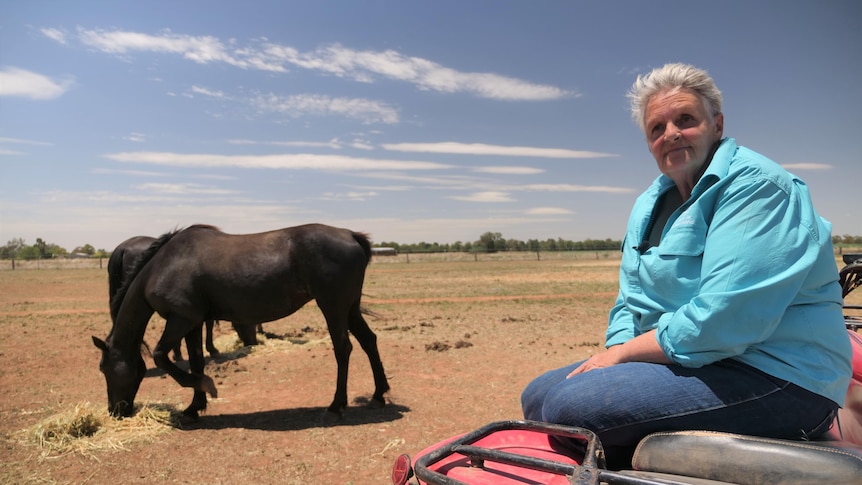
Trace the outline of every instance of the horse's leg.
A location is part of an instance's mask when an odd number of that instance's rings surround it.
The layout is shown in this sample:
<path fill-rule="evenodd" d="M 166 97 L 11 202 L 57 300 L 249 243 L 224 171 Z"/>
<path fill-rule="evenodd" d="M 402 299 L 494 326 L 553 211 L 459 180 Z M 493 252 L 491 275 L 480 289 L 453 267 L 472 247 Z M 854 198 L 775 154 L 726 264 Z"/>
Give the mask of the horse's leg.
<path fill-rule="evenodd" d="M 372 407 L 381 407 L 385 405 L 384 394 L 390 390 L 390 387 L 379 354 L 376 334 L 372 331 L 363 317 L 358 303 L 351 307 L 350 313 L 348 319 L 349 329 L 369 358 L 375 382 L 375 391 L 369 406 Z"/>
<path fill-rule="evenodd" d="M 213 397 L 217 397 L 217 391 L 211 378 L 203 374 L 202 340 L 201 342 L 202 323 L 188 325 L 188 322 L 172 317 L 168 317 L 164 332 L 153 353 L 153 358 L 156 365 L 167 372 L 175 381 L 183 387 L 191 387 L 198 391 L 209 392 Z M 193 372 L 198 369 L 196 374 L 187 373 L 175 365 L 168 356 L 168 351 L 181 341 L 185 337 L 190 357 L 190 364 Z M 196 355 L 196 362 L 200 355 L 200 363 L 191 362 L 192 355 Z M 190 408 L 194 412 L 195 401 Z"/>
<path fill-rule="evenodd" d="M 347 405 L 347 387 L 349 359 L 352 348 L 348 332 L 348 324 L 344 310 L 339 310 L 337 305 L 328 305 L 318 299 L 318 305 L 325 317 L 332 342 L 337 365 L 337 381 L 336 390 L 333 401 L 327 409 L 328 416 L 336 418 L 340 418 Z"/>
<path fill-rule="evenodd" d="M 202 326 L 195 327 L 185 336 L 185 340 L 189 359 L 190 371 L 193 376 L 200 376 L 201 379 L 210 379 L 204 375 L 205 359 L 203 354 L 202 341 Z M 204 411 L 207 406 L 206 392 L 200 386 L 195 385 L 194 393 L 192 402 L 183 412 L 183 414 L 192 418 L 197 419 L 200 411 Z M 216 392 L 213 384 L 211 391 Z"/>
<path fill-rule="evenodd" d="M 183 360 L 182 356 L 181 345 L 179 342 L 173 347 L 172 351 L 173 355 L 173 360 L 177 362 Z"/>
<path fill-rule="evenodd" d="M 258 344 L 257 337 L 255 331 L 255 325 L 246 323 L 232 322 L 232 325 L 238 336 L 245 346 L 250 346 Z"/>
<path fill-rule="evenodd" d="M 220 355 L 220 353 L 214 345 L 213 338 L 213 329 L 215 322 L 214 320 L 208 320 L 205 322 L 206 328 L 206 348 L 208 352 L 211 357 L 216 357 Z"/>

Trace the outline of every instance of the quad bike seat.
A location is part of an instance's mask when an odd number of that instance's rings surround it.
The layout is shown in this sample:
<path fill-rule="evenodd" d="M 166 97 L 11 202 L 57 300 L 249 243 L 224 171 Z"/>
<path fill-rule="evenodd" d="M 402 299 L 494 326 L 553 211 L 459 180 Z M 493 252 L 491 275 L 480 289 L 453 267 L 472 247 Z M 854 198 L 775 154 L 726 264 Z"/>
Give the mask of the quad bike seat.
<path fill-rule="evenodd" d="M 651 434 L 643 439 L 636 450 L 632 463 L 635 470 L 686 476 L 745 485 L 764 484 L 808 485 L 816 483 L 858 485 L 862 479 L 862 446 L 846 441 L 797 441 L 772 439 L 718 432 L 698 431 L 682 431 Z"/>

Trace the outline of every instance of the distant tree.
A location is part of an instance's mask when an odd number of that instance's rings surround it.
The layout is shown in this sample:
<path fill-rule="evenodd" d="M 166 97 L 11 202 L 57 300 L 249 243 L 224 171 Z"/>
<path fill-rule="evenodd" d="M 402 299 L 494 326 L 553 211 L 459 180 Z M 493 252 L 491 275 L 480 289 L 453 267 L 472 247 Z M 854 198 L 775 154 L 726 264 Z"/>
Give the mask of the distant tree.
<path fill-rule="evenodd" d="M 41 254 L 39 248 L 35 246 L 25 246 L 18 251 L 17 258 L 25 260 L 32 260 L 41 259 Z"/>
<path fill-rule="evenodd" d="M 46 242 L 41 238 L 37 238 L 36 243 L 33 245 L 37 250 L 41 259 L 48 259 L 56 257 L 61 257 L 67 255 L 67 250 L 55 244 Z"/>
<path fill-rule="evenodd" d="M 80 246 L 75 248 L 72 252 L 73 253 L 86 254 L 91 256 L 95 255 L 96 250 L 93 246 L 89 244 L 85 244 L 84 246 Z"/>
<path fill-rule="evenodd" d="M 46 259 L 50 258 L 50 254 L 48 252 L 48 246 L 46 242 L 41 238 L 37 238 L 36 242 L 34 246 L 37 250 L 39 254 L 39 259 Z"/>
<path fill-rule="evenodd" d="M 25 247 L 25 243 L 24 239 L 20 238 L 14 238 L 9 240 L 5 246 L 0 247 L 0 259 L 16 259 L 20 250 Z"/>
<path fill-rule="evenodd" d="M 487 251 L 491 251 L 506 250 L 506 241 L 500 232 L 486 232 L 480 236 L 476 244 L 476 248 L 483 248 Z"/>

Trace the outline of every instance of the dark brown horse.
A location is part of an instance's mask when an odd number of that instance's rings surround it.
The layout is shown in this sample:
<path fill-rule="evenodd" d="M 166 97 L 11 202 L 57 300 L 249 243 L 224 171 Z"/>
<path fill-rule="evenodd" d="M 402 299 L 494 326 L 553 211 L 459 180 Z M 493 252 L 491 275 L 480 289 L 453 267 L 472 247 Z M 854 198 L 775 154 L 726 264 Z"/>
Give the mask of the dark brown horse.
<path fill-rule="evenodd" d="M 210 226 L 193 226 L 181 231 L 165 234 L 146 250 L 134 274 L 112 302 L 118 304 L 116 321 L 105 342 L 93 336 L 93 342 L 102 352 L 100 367 L 106 378 L 110 413 L 115 416 L 132 415 L 134 398 L 146 371 L 140 348 L 147 322 L 155 311 L 166 320 L 165 330 L 153 353 L 154 361 L 181 385 L 195 388 L 193 402 L 184 412 L 193 417 L 206 407 L 206 392 L 217 395 L 212 379 L 203 375 L 200 322 L 213 319 L 255 323 L 271 321 L 290 315 L 314 298 L 326 319 L 338 367 L 335 397 L 326 411 L 339 417 L 347 404 L 347 382 L 349 357 L 352 350 L 349 334 L 353 334 L 369 358 L 376 383 L 371 405 L 382 406 L 389 386 L 379 355 L 375 335 L 362 316 L 360 304 L 365 272 L 371 256 L 370 242 L 364 234 L 317 224 L 313 224 L 250 235 L 227 235 Z M 167 352 L 185 336 L 190 352 L 191 374 L 181 370 L 168 358 Z M 189 340 L 197 336 L 197 351 L 193 352 Z"/>
<path fill-rule="evenodd" d="M 109 258 L 107 266 L 109 285 L 109 304 L 135 267 L 144 253 L 157 238 L 147 236 L 134 236 L 120 243 L 114 250 Z M 206 348 L 211 356 L 218 356 L 219 353 L 213 342 L 213 333 L 214 321 L 209 319 L 206 323 Z M 181 348 L 179 342 L 173 350 L 174 360 L 182 360 Z M 116 315 L 119 305 L 110 305 L 112 323 L 116 321 Z M 237 331 L 245 345 L 250 345 L 257 342 L 246 342 L 246 338 L 242 331 Z"/>

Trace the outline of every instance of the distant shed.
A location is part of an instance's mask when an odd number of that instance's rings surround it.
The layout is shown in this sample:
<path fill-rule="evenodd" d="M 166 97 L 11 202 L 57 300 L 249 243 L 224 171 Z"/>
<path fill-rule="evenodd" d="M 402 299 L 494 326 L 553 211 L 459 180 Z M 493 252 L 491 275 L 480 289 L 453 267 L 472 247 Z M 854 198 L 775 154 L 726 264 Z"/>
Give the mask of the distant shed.
<path fill-rule="evenodd" d="M 375 247 L 371 249 L 374 256 L 397 256 L 397 249 L 390 247 Z"/>

